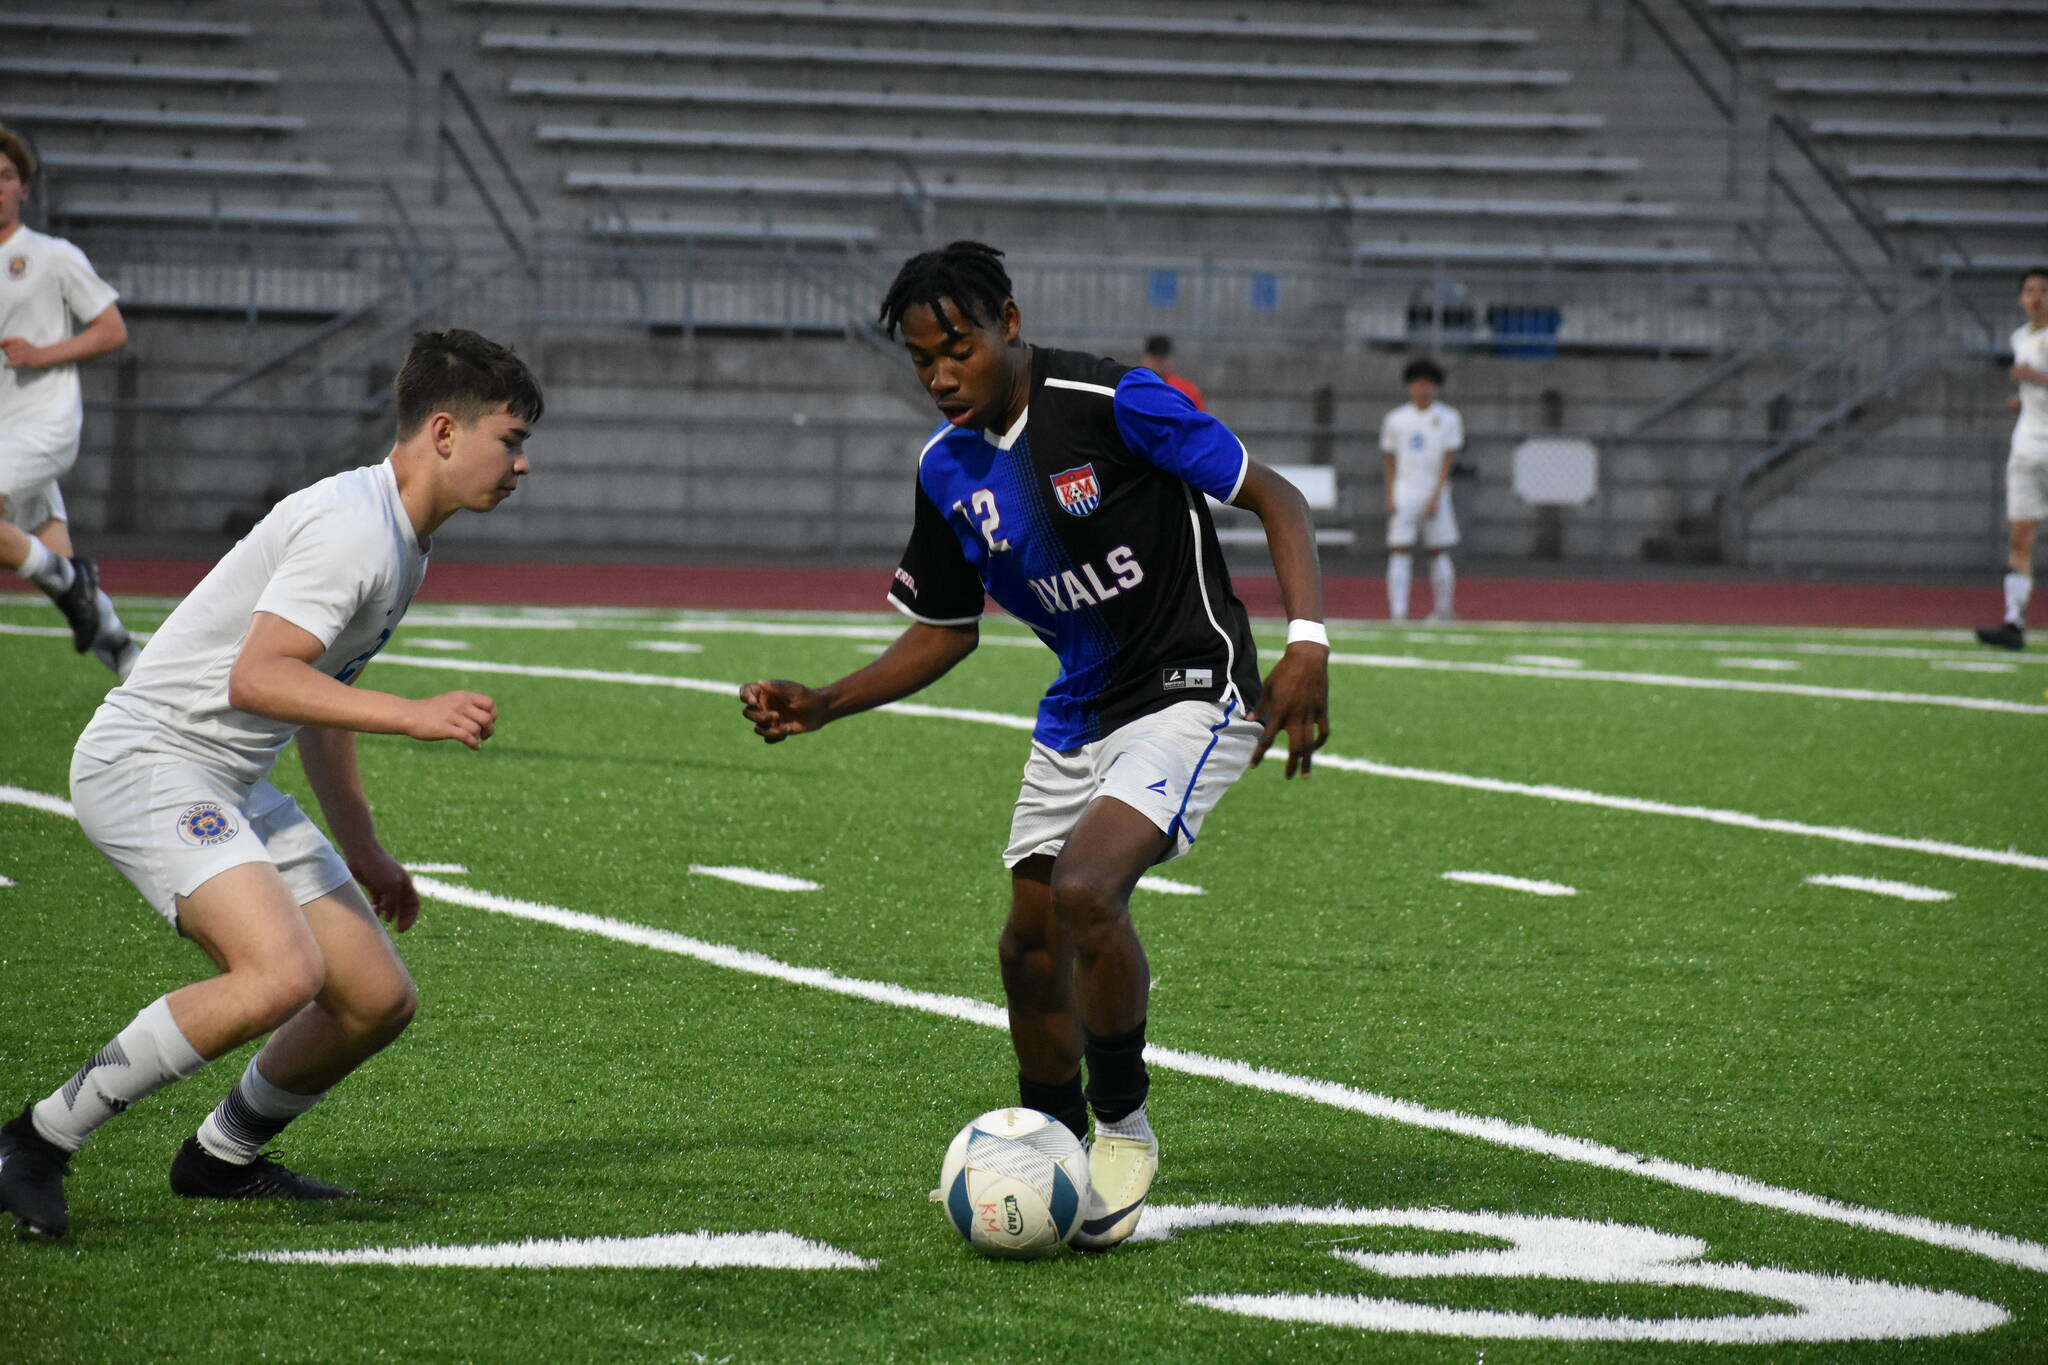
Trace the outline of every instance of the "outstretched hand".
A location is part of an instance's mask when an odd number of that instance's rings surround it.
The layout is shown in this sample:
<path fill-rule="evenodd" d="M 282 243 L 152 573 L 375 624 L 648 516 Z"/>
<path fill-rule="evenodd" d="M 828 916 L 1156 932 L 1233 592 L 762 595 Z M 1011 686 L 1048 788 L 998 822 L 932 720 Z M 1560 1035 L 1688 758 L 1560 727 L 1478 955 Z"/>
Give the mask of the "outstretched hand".
<path fill-rule="evenodd" d="M 373 908 L 378 917 L 391 925 L 394 932 L 402 933 L 410 929 L 417 920 L 420 909 L 420 899 L 410 875 L 403 866 L 378 844 L 347 859 L 348 870 L 369 894 Z"/>
<path fill-rule="evenodd" d="M 792 735 L 812 732 L 822 727 L 828 719 L 824 694 L 807 686 L 787 680 L 763 680 L 744 685 L 740 691 L 744 716 L 766 743 L 776 743 Z"/>
<path fill-rule="evenodd" d="M 1260 703 L 1247 713 L 1246 719 L 1263 722 L 1263 731 L 1250 763 L 1257 767 L 1279 732 L 1285 730 L 1290 744 L 1285 777 L 1310 776 L 1313 752 L 1329 738 L 1327 664 L 1329 648 L 1305 640 L 1289 645 L 1266 679 Z"/>

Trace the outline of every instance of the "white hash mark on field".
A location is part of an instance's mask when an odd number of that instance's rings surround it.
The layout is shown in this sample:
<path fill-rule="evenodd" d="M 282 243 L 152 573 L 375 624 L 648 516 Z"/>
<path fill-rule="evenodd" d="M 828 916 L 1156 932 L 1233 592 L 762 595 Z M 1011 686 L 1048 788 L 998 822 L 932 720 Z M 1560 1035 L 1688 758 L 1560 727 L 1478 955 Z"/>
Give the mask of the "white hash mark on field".
<path fill-rule="evenodd" d="M 407 862 L 402 864 L 408 872 L 453 875 L 468 875 L 469 869 L 465 864 L 449 862 Z"/>
<path fill-rule="evenodd" d="M 676 654 L 693 654 L 702 652 L 704 646 L 696 642 L 684 641 L 650 640 L 639 640 L 628 643 L 630 648 L 652 652 Z"/>
<path fill-rule="evenodd" d="M 1803 879 L 1809 884 L 1847 889 L 1920 902 L 1935 902 L 1951 900 L 1955 895 L 1950 892 L 1903 882 L 1848 875 L 1814 875 Z"/>
<path fill-rule="evenodd" d="M 1714 660 L 1718 667 L 1762 671 L 1799 671 L 1803 666 L 1799 661 L 1773 658 L 1745 657 L 1724 657 Z"/>
<path fill-rule="evenodd" d="M 1930 667 L 1937 670 L 1995 674 L 2011 674 L 2017 671 L 2017 664 L 1993 661 L 1963 660 L 1935 660 L 1930 663 Z"/>
<path fill-rule="evenodd" d="M 1539 668 L 1516 665 L 1430 659 L 1409 655 L 1345 654 L 1330 654 L 1329 663 L 1381 668 L 1481 673 L 1502 676 L 1541 677 L 1582 681 L 1805 697 L 1832 700 L 1919 705 L 2023 715 L 2048 715 L 2048 706 L 2001 699 L 1821 686 L 1812 684 L 1590 669 Z"/>
<path fill-rule="evenodd" d="M 16 885 L 15 881 L 3 875 L 0 875 L 0 888 L 12 887 Z"/>
<path fill-rule="evenodd" d="M 1145 875 L 1140 878 L 1136 884 L 1139 889 L 1168 894 L 1188 896 L 1204 894 L 1204 888 L 1194 885 L 1155 875 Z"/>
<path fill-rule="evenodd" d="M 1496 887 L 1549 897 L 1574 896 L 1578 894 L 1577 888 L 1545 880 L 1527 879 L 1501 874 L 1473 871 L 1447 871 L 1441 874 L 1443 880 Z"/>
<path fill-rule="evenodd" d="M 405 646 L 413 648 L 424 648 L 437 651 L 448 652 L 466 651 L 473 647 L 469 642 L 455 639 L 438 637 L 412 637 L 404 640 Z"/>
<path fill-rule="evenodd" d="M 822 888 L 819 883 L 792 876 L 750 868 L 730 866 L 691 865 L 688 870 L 692 873 L 765 889 L 784 891 L 814 891 Z"/>
<path fill-rule="evenodd" d="M 441 1245 L 313 1251 L 259 1251 L 240 1254 L 236 1259 L 281 1264 L 427 1266 L 481 1268 L 594 1268 L 673 1269 L 728 1267 L 805 1270 L 874 1268 L 876 1262 L 788 1232 L 715 1233 L 702 1232 L 629 1238 L 537 1239 L 506 1243 L 470 1245 Z"/>
<path fill-rule="evenodd" d="M 1505 656 L 1505 663 L 1552 669 L 1579 669 L 1584 667 L 1584 660 L 1575 657 L 1537 654 L 1518 654 Z"/>

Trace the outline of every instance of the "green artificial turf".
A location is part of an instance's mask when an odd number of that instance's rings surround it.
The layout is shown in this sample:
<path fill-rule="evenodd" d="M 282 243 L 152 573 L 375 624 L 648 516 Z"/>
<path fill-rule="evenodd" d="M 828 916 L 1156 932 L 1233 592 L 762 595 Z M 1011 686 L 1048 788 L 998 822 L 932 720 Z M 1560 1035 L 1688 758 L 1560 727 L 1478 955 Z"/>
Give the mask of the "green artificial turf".
<path fill-rule="evenodd" d="M 401 942 L 424 1002 L 412 1030 L 282 1138 L 288 1162 L 360 1192 L 332 1206 L 193 1205 L 166 1187 L 168 1158 L 235 1078 L 247 1049 L 109 1123 L 75 1159 L 67 1243 L 0 1242 L 0 1360 L 392 1359 L 1418 1361 L 1998 1361 L 2048 1358 L 2048 1274 L 2004 1259 L 1707 1189 L 1443 1130 L 1460 1113 L 1858 1207 L 2020 1238 L 2022 1260 L 2048 1243 L 2042 910 L 2048 869 L 1454 784 L 1414 773 L 1500 780 L 1984 850 L 2048 856 L 2044 714 L 1583 679 L 1535 675 L 1334 665 L 1330 755 L 1394 766 L 1409 777 L 1324 768 L 1291 784 L 1270 761 L 1225 798 L 1191 856 L 1158 870 L 1203 895 L 1139 891 L 1132 906 L 1155 972 L 1150 1041 L 1237 1068 L 1215 1077 L 1156 1067 L 1151 1108 L 1165 1155 L 1154 1204 L 1539 1215 L 1643 1227 L 1704 1241 L 1704 1261 L 1887 1281 L 1989 1301 L 2011 1317 L 1991 1330 L 1919 1340 L 1718 1345 L 1441 1336 L 1267 1320 L 1192 1302 L 1197 1295 L 1307 1295 L 1606 1320 L 1787 1315 L 1780 1298 L 1636 1279 L 1383 1275 L 1336 1254 L 1500 1249 L 1496 1235 L 1325 1223 L 1201 1227 L 1099 1256 L 997 1264 L 973 1256 L 926 1199 L 948 1138 L 973 1114 L 1013 1101 L 1013 1062 L 1000 1029 L 440 899 Z M 487 673 L 478 662 L 708 680 L 829 679 L 867 662 L 896 619 L 750 616 L 801 629 L 777 636 L 701 629 L 703 614 L 491 611 L 420 606 L 393 642 L 363 683 L 415 695 L 466 687 L 497 699 L 501 726 L 483 752 L 366 737 L 362 762 L 385 843 L 406 861 L 464 864 L 438 881 L 907 990 L 999 1003 L 994 942 L 1008 899 L 999 855 L 1028 741 L 1022 730 L 974 720 L 873 714 L 770 748 L 753 738 L 732 695 L 611 680 Z M 9 1109 L 56 1086 L 149 1000 L 203 969 L 63 816 L 0 800 L 0 1044 L 0 1099 Z M 1491 664 L 1540 655 L 1601 671 L 2042 703 L 2048 665 L 2026 655 L 1998 674 L 1934 667 L 1985 659 L 1954 636 L 1809 631 L 1490 627 L 1433 630 L 1337 628 L 1337 653 Z M 868 1269 L 492 1269 L 256 1264 L 242 1253 L 661 1235 L 785 1231 L 870 1261 Z M 108 681 L 59 638 L 0 634 L 0 682 L 10 703 L 0 785 L 62 797 L 71 744 Z M 1025 718 L 1052 673 L 1050 656 L 992 640 L 918 702 Z M 1885 879 L 1952 893 L 1926 903 L 1807 883 L 1819 873 Z M 692 866 L 742 866 L 813 880 L 819 891 L 777 892 L 692 873 Z M 1446 870 L 1494 873 L 1575 887 L 1561 898 L 1444 880 Z M 1247 1069 L 1344 1087 L 1336 1105 L 1273 1089 Z M 55 626 L 46 605 L 4 597 L 0 625 Z M 290 756 L 278 781 L 305 795 Z"/>

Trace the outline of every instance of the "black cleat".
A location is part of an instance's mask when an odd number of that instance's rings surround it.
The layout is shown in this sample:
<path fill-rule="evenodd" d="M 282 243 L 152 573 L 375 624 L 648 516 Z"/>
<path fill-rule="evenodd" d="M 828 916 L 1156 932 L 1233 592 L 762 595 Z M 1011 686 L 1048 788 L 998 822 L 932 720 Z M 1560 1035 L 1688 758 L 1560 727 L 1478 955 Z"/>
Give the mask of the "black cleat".
<path fill-rule="evenodd" d="M 0 1126 L 0 1207 L 13 1215 L 18 1233 L 52 1239 L 64 1237 L 71 1227 L 62 1187 L 71 1155 L 44 1139 L 33 1125 L 30 1106 L 26 1106 L 20 1115 Z"/>
<path fill-rule="evenodd" d="M 53 595 L 53 599 L 71 627 L 75 652 L 84 653 L 92 647 L 99 633 L 101 621 L 98 607 L 99 575 L 95 562 L 82 557 L 73 557 L 70 561 L 74 571 L 72 583 L 63 593 Z"/>
<path fill-rule="evenodd" d="M 229 1162 L 208 1153 L 194 1137 L 184 1140 L 170 1168 L 170 1187 L 176 1195 L 194 1198 L 223 1199 L 266 1198 L 297 1200 L 327 1200 L 349 1197 L 354 1192 L 295 1172 L 265 1153 L 244 1166 Z"/>
<path fill-rule="evenodd" d="M 1981 628 L 1975 632 L 1979 641 L 1988 646 L 2017 651 L 2025 648 L 2025 630 L 2020 626 L 2009 621 L 1993 628 Z"/>

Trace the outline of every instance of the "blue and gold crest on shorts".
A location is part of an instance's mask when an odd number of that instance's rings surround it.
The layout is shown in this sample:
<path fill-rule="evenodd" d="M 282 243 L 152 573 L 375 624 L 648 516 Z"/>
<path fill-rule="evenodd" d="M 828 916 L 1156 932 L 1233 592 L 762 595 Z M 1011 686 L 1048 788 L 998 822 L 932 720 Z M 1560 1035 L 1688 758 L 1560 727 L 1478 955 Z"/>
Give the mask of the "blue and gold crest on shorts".
<path fill-rule="evenodd" d="M 201 802 L 193 805 L 184 810 L 178 818 L 177 827 L 180 838 L 191 846 L 208 846 L 220 844 L 234 837 L 238 830 L 236 822 L 228 812 L 215 802 Z"/>

